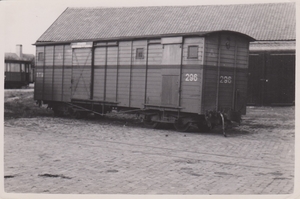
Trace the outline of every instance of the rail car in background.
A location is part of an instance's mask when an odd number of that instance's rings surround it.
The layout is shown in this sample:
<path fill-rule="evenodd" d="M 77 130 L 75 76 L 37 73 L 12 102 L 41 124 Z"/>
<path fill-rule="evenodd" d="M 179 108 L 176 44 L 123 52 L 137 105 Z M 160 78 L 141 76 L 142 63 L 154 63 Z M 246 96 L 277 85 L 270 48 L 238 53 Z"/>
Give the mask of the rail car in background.
<path fill-rule="evenodd" d="M 192 34 L 176 35 L 165 37 L 136 38 L 128 40 L 120 39 L 116 40 L 60 43 L 36 43 L 36 78 L 34 94 L 34 99 L 40 103 L 47 104 L 57 114 L 71 113 L 79 117 L 91 113 L 103 115 L 113 110 L 139 113 L 142 117 L 146 126 L 155 127 L 161 123 L 172 123 L 178 131 L 186 131 L 191 125 L 197 126 L 201 129 L 208 129 L 218 124 L 222 121 L 229 122 L 233 121 L 240 122 L 241 115 L 246 114 L 249 46 L 249 42 L 255 40 L 244 34 L 231 31 L 215 31 Z"/>
<path fill-rule="evenodd" d="M 24 86 L 28 86 L 29 84 L 34 82 L 34 69 L 32 66 L 32 61 L 20 60 L 5 60 L 5 71 L 4 75 L 5 81 L 5 88 L 20 88 Z"/>
<path fill-rule="evenodd" d="M 21 88 L 24 86 L 28 86 L 29 84 L 34 82 L 34 72 L 35 58 L 33 54 L 24 54 L 23 51 L 23 47 L 21 44 L 17 44 L 16 47 L 16 52 L 14 53 L 10 52 L 6 52 L 5 55 L 4 77 L 5 79 L 5 88 Z"/>

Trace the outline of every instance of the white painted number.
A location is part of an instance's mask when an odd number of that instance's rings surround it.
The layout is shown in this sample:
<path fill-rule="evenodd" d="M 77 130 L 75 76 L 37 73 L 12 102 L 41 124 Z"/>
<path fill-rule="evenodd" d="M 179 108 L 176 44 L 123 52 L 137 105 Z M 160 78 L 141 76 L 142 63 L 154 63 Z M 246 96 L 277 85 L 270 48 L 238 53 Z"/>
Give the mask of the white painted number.
<path fill-rule="evenodd" d="M 233 83 L 232 82 L 232 77 L 230 76 L 220 76 L 220 83 L 229 84 Z"/>
<path fill-rule="evenodd" d="M 198 78 L 197 74 L 187 74 L 185 75 L 186 77 L 185 81 L 197 81 L 198 79 Z"/>

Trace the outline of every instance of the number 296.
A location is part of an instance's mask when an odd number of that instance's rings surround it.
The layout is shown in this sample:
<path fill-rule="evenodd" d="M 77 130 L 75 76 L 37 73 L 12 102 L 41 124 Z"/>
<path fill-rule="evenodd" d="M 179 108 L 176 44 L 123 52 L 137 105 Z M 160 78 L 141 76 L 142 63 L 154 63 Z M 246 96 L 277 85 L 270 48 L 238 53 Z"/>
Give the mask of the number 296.
<path fill-rule="evenodd" d="M 185 81 L 197 81 L 198 79 L 198 75 L 196 74 L 185 74 Z"/>

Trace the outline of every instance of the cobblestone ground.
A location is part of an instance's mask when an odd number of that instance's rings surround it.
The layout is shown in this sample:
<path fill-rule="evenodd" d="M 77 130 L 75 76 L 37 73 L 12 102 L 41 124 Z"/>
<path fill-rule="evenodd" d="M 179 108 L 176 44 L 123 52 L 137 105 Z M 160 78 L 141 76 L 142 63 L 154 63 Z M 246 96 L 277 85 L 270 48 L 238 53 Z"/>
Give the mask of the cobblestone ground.
<path fill-rule="evenodd" d="M 77 120 L 69 118 L 43 117 L 35 118 L 23 118 L 6 120 L 4 124 L 4 187 L 6 192 L 13 193 L 57 193 L 80 194 L 211 194 L 291 194 L 294 190 L 294 149 L 295 145 L 294 114 L 294 107 L 260 108 L 250 108 L 241 126 L 227 131 L 228 137 L 224 138 L 218 129 L 208 133 L 202 133 L 195 131 L 185 133 L 177 132 L 172 129 L 147 129 L 135 120 L 127 121 L 121 118 L 114 120 L 110 118 Z"/>

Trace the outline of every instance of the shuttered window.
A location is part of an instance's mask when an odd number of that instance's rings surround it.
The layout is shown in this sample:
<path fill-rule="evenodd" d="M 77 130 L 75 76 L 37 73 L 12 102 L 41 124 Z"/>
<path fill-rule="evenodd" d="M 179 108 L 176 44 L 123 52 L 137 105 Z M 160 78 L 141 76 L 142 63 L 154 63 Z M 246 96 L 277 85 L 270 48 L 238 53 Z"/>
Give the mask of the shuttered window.
<path fill-rule="evenodd" d="M 43 61 L 44 59 L 44 53 L 43 52 L 39 52 L 38 55 L 38 61 Z"/>
<path fill-rule="evenodd" d="M 144 49 L 142 48 L 137 48 L 136 51 L 136 59 L 144 59 Z"/>
<path fill-rule="evenodd" d="M 19 63 L 11 63 L 10 66 L 10 72 L 20 72 L 20 70 L 21 68 Z"/>
<path fill-rule="evenodd" d="M 198 46 L 188 46 L 188 58 L 191 59 L 197 59 L 198 57 Z"/>

